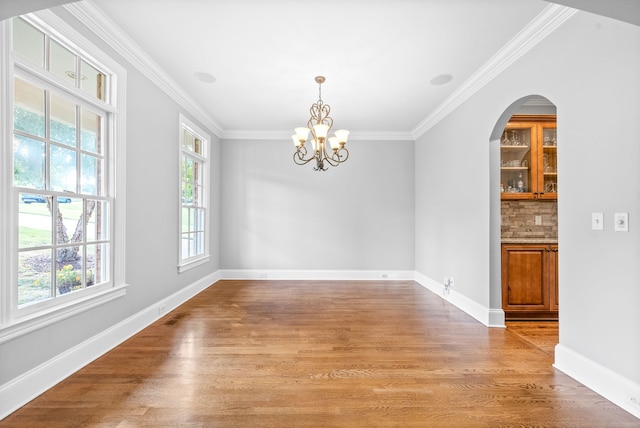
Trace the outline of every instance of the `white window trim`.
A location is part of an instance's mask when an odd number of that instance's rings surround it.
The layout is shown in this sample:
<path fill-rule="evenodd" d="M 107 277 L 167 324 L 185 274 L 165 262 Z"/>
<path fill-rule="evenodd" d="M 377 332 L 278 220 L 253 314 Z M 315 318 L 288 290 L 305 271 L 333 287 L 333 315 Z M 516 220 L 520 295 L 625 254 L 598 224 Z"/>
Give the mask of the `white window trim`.
<path fill-rule="evenodd" d="M 125 200 L 126 94 L 126 70 L 51 11 L 45 10 L 27 16 L 48 32 L 74 46 L 85 48 L 77 50 L 84 56 L 106 66 L 106 70 L 111 76 L 111 98 L 107 109 L 111 117 L 106 133 L 110 147 L 108 161 L 115 167 L 108 176 L 113 220 L 111 257 L 112 269 L 111 287 L 105 288 L 87 289 L 73 297 L 62 299 L 56 304 L 21 316 L 15 312 L 11 289 L 17 263 L 16 238 L 10 226 L 16 224 L 15 211 L 16 198 L 12 197 L 13 171 L 11 167 L 13 155 L 11 145 L 4 143 L 2 157 L 4 175 L 0 173 L 0 215 L 0 230 L 5 238 L 0 238 L 0 344 L 81 313 L 126 295 L 127 285 L 125 281 L 125 252 L 126 214 Z M 5 77 L 0 77 L 0 106 L 12 106 L 13 64 L 10 28 L 10 20 L 0 21 L 0 75 Z M 0 116 L 0 136 L 6 141 L 12 141 L 12 108 L 2 109 L 8 113 Z"/>
<path fill-rule="evenodd" d="M 177 264 L 178 274 L 201 265 L 210 261 L 211 257 L 210 252 L 210 214 L 209 199 L 210 185 L 209 181 L 210 173 L 210 149 L 211 139 L 210 135 L 192 121 L 182 114 L 179 114 L 178 157 L 178 202 L 178 266 Z M 205 212 L 204 226 L 205 232 L 204 253 L 205 254 L 187 259 L 182 259 L 182 236 L 181 232 L 182 218 L 182 191 L 181 187 L 182 159 L 182 155 L 183 151 L 182 144 L 183 129 L 186 129 L 200 138 L 203 142 L 203 154 L 202 156 L 204 165 L 203 184 L 205 188 L 203 194 L 203 205 Z"/>

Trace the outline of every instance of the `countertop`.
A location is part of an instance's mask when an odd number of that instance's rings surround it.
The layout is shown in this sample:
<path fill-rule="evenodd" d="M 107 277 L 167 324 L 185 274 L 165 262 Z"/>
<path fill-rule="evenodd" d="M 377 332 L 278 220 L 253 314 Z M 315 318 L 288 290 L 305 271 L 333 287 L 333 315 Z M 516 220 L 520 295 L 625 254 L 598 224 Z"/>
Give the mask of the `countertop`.
<path fill-rule="evenodd" d="M 559 240 L 548 238 L 517 238 L 502 238 L 501 241 L 502 244 L 557 244 Z"/>

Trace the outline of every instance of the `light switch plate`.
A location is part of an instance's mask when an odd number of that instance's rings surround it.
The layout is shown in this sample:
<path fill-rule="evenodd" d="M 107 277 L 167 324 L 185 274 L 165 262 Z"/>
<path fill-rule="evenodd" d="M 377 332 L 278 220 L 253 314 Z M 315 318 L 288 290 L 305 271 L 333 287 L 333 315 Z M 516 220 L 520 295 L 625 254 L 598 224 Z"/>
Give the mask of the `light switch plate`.
<path fill-rule="evenodd" d="M 614 216 L 614 230 L 617 232 L 628 232 L 628 213 L 615 213 Z"/>
<path fill-rule="evenodd" d="M 604 218 L 603 213 L 592 213 L 592 230 L 597 230 L 601 231 L 604 230 Z"/>

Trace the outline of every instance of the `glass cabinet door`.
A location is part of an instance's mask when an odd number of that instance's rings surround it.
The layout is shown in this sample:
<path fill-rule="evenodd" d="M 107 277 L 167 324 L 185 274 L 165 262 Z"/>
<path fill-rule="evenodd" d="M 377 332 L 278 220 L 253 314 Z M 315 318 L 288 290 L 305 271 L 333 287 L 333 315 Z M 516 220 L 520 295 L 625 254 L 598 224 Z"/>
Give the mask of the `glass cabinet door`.
<path fill-rule="evenodd" d="M 541 170 L 543 179 L 541 193 L 542 198 L 557 198 L 558 187 L 557 154 L 557 136 L 555 124 L 543 124 L 541 128 L 542 136 L 542 166 Z"/>
<path fill-rule="evenodd" d="M 505 197 L 517 199 L 533 197 L 532 190 L 532 186 L 534 186 L 535 175 L 532 177 L 532 162 L 536 161 L 532 156 L 532 142 L 535 142 L 535 129 L 529 124 L 510 124 L 505 128 L 500 141 L 500 167 L 501 175 L 500 188 L 503 198 Z"/>

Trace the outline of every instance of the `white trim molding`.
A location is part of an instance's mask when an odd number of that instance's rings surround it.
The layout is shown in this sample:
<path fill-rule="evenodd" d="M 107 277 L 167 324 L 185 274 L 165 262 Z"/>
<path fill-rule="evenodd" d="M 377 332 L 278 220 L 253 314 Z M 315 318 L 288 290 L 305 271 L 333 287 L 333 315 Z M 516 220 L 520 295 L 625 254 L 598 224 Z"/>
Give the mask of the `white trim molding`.
<path fill-rule="evenodd" d="M 262 279 L 351 280 L 414 280 L 420 285 L 433 292 L 487 326 L 504 326 L 492 321 L 492 313 L 496 311 L 487 308 L 453 290 L 444 295 L 444 285 L 422 274 L 412 271 L 327 271 L 221 270 L 213 273 L 191 284 L 78 345 L 18 377 L 0 386 L 0 420 L 64 379 L 134 335 L 193 297 L 223 279 Z M 553 366 L 640 419 L 640 385 L 631 381 L 560 344 L 555 347 L 555 362 Z M 500 318 L 500 313 L 493 316 Z"/>
<path fill-rule="evenodd" d="M 595 392 L 640 419 L 640 384 L 633 382 L 613 371 L 589 359 L 561 344 L 555 346 L 555 363 L 552 365 L 557 369 L 576 380 Z"/>
<path fill-rule="evenodd" d="M 220 279 L 218 271 L 201 279 L 165 298 L 91 338 L 16 378 L 0 386 L 0 421 L 19 408 L 72 374 L 112 349 L 137 333 L 210 286 L 216 283 Z"/>
<path fill-rule="evenodd" d="M 269 280 L 315 280 L 319 281 L 326 280 L 365 280 L 369 281 L 382 280 L 414 280 L 414 271 L 380 270 L 355 270 L 351 271 L 343 270 L 265 270 L 229 269 L 220 271 L 220 275 L 221 279 L 243 279 L 248 280 L 252 279 Z"/>
<path fill-rule="evenodd" d="M 195 100 L 181 87 L 166 72 L 96 5 L 89 0 L 70 3 L 62 6 L 112 48 L 121 55 L 176 102 L 192 114 L 207 127 L 220 139 L 224 131 Z"/>
<path fill-rule="evenodd" d="M 481 67 L 411 131 L 392 133 L 366 132 L 354 132 L 349 139 L 378 140 L 416 140 L 506 69 L 575 14 L 578 10 L 556 4 L 550 4 Z M 204 108 L 200 105 L 118 26 L 97 6 L 90 0 L 85 0 L 64 5 L 65 9 L 82 22 L 97 35 L 126 59 L 184 108 L 211 130 L 216 137 L 223 139 L 257 139 L 278 140 L 290 138 L 290 131 L 268 131 L 224 130 Z"/>
<path fill-rule="evenodd" d="M 445 300 L 471 316 L 486 326 L 491 327 L 504 327 L 504 312 L 500 309 L 493 309 L 486 307 L 462 294 L 453 289 L 445 293 L 445 285 L 418 272 L 415 272 L 414 279 L 418 284 L 431 291 Z"/>
<path fill-rule="evenodd" d="M 549 35 L 575 14 L 579 10 L 555 4 L 550 4 L 470 77 L 464 82 L 421 122 L 410 132 L 416 140 L 499 75 L 512 64 Z"/>

